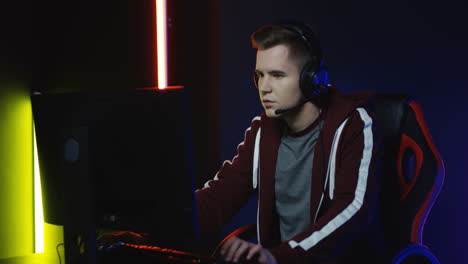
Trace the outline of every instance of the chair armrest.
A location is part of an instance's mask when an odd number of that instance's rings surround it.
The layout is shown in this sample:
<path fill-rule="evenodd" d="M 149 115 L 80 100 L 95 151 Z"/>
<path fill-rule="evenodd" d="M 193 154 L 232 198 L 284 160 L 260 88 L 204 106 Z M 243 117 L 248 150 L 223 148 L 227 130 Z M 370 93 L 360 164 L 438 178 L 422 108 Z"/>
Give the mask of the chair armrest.
<path fill-rule="evenodd" d="M 257 233 L 257 229 L 256 224 L 251 224 L 239 228 L 234 231 L 227 236 L 219 243 L 215 249 L 212 254 L 212 256 L 218 256 L 219 252 L 219 251 L 226 242 L 228 240 L 232 237 L 236 236 L 240 238 L 245 240 L 249 240 L 255 237 Z"/>

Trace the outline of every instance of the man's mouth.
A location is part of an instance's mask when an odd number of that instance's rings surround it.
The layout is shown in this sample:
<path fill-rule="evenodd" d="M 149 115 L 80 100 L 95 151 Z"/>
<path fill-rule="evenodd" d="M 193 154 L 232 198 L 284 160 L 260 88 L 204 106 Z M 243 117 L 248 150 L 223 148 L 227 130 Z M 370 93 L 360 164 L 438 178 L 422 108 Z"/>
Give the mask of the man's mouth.
<path fill-rule="evenodd" d="M 267 100 L 263 100 L 263 103 L 265 107 L 270 107 L 276 102 L 268 100 Z"/>

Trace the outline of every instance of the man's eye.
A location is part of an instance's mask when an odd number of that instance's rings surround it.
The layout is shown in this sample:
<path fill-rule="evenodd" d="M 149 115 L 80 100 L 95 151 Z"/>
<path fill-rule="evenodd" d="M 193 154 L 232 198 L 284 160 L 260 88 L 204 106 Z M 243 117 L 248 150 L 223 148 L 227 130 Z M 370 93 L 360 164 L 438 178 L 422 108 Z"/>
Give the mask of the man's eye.
<path fill-rule="evenodd" d="M 281 78 L 285 76 L 281 74 L 273 74 L 273 77 L 277 78 Z"/>

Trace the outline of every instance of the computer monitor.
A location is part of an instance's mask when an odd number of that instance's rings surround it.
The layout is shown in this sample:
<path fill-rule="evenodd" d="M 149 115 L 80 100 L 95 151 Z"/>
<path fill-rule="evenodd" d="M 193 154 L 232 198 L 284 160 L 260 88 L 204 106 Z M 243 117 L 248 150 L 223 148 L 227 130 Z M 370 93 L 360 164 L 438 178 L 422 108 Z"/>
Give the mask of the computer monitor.
<path fill-rule="evenodd" d="M 175 90 L 138 90 L 126 92 L 50 94 L 33 94 L 32 99 L 40 168 L 45 221 L 54 224 L 64 225 L 65 243 L 71 245 L 76 244 L 76 240 L 88 240 L 91 251 L 94 238 L 93 231 L 101 228 L 149 233 L 164 246 L 174 247 L 174 238 L 179 242 L 182 237 L 199 234 L 193 193 L 194 189 L 194 175 L 191 145 L 190 121 L 187 94 L 183 88 Z"/>

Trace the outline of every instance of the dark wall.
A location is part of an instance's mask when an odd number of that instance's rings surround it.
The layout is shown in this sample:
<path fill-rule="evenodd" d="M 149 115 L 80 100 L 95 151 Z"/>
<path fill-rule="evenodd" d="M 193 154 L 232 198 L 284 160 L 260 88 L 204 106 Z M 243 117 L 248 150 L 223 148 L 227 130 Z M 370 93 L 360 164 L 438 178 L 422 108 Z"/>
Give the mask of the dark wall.
<path fill-rule="evenodd" d="M 278 0 L 258 1 L 222 1 L 220 14 L 221 54 L 220 93 L 221 159 L 230 159 L 235 155 L 237 144 L 243 140 L 244 132 L 253 117 L 262 111 L 251 77 L 255 66 L 255 50 L 250 47 L 249 35 L 260 26 L 280 18 L 293 18 L 305 21 L 315 27 L 321 40 L 332 83 L 345 92 L 360 90 L 371 90 L 381 93 L 407 93 L 415 96 L 422 105 L 428 125 L 437 146 L 444 159 L 446 170 L 445 186 L 425 225 L 424 241 L 439 256 L 441 263 L 464 263 L 468 261 L 468 255 L 464 250 L 468 240 L 468 230 L 465 226 L 468 221 L 468 195 L 465 190 L 468 185 L 468 179 L 464 176 L 468 168 L 468 146 L 465 102 L 468 95 L 466 71 L 468 67 L 468 37 L 466 33 L 468 22 L 466 4 L 461 1 L 406 1 L 402 0 L 388 1 L 301 1 L 297 0 L 283 1 Z M 255 206 L 251 205 L 234 222 L 247 222 L 255 218 Z"/>
<path fill-rule="evenodd" d="M 33 68 L 31 81 L 33 90 L 46 93 L 87 92 L 104 92 L 123 91 L 146 87 L 153 87 L 157 85 L 155 58 L 155 1 L 150 0 L 138 1 L 118 0 L 65 2 L 49 0 L 34 3 L 34 23 L 32 24 L 34 41 L 32 56 L 30 62 Z M 218 162 L 217 103 L 217 65 L 211 62 L 218 57 L 217 23 L 212 23 L 217 17 L 218 8 L 215 1 L 206 1 L 199 3 L 180 1 L 168 1 L 167 11 L 168 15 L 169 85 L 183 85 L 190 95 L 190 112 L 193 122 L 193 143 L 195 155 L 195 167 L 199 186 L 204 179 L 204 175 L 210 175 Z"/>

